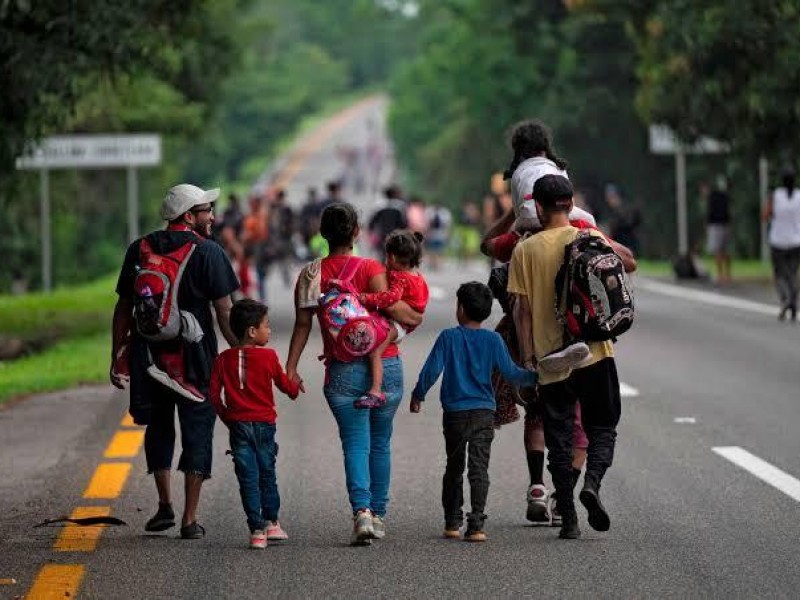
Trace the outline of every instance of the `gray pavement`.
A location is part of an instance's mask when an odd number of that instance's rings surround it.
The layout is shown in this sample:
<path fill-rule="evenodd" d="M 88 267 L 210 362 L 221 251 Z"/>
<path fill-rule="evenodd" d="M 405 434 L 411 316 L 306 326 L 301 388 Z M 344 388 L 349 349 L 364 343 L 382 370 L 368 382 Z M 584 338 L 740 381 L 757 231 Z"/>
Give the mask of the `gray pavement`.
<path fill-rule="evenodd" d="M 209 532 L 204 540 L 181 541 L 174 530 L 161 535 L 144 535 L 143 524 L 155 508 L 155 491 L 139 454 L 122 495 L 112 502 L 87 500 L 80 497 L 124 413 L 127 397 L 108 386 L 35 397 L 0 412 L 0 579 L 13 576 L 19 583 L 0 587 L 0 599 L 23 595 L 44 563 L 84 564 L 86 568 L 80 598 L 396 598 L 456 597 L 661 598 L 797 597 L 800 575 L 796 566 L 800 540 L 799 501 L 718 455 L 712 448 L 739 446 L 794 477 L 800 477 L 800 439 L 795 430 L 800 418 L 797 387 L 800 329 L 748 308 L 727 307 L 651 292 L 640 286 L 636 327 L 616 345 L 620 376 L 627 388 L 615 462 L 603 486 L 603 496 L 613 521 L 609 533 L 593 532 L 581 512 L 581 540 L 558 541 L 556 529 L 528 527 L 524 518 L 527 478 L 520 421 L 499 430 L 493 447 L 486 544 L 473 545 L 439 538 L 442 522 L 439 495 L 445 457 L 436 387 L 421 415 L 410 415 L 405 401 L 437 332 L 454 324 L 454 294 L 459 282 L 486 279 L 484 263 L 448 264 L 442 271 L 425 273 L 435 293 L 422 327 L 403 342 L 406 394 L 395 424 L 392 489 L 386 539 L 367 548 L 348 548 L 350 522 L 338 436 L 321 393 L 323 373 L 316 357 L 321 343 L 315 331 L 300 365 L 308 392 L 294 403 L 279 395 L 279 482 L 283 505 L 281 519 L 292 539 L 259 552 L 247 549 L 247 530 L 222 424 L 216 428 L 214 476 L 205 487 L 199 517 Z M 105 529 L 95 552 L 57 552 L 51 549 L 59 529 L 31 527 L 42 520 L 91 504 L 106 504 L 130 526 Z M 290 295 L 276 274 L 271 298 L 274 345 L 285 361 L 293 319 Z M 314 176 L 326 174 L 318 164 Z M 500 315 L 496 306 L 490 326 Z M 176 484 L 177 504 L 183 496 Z"/>

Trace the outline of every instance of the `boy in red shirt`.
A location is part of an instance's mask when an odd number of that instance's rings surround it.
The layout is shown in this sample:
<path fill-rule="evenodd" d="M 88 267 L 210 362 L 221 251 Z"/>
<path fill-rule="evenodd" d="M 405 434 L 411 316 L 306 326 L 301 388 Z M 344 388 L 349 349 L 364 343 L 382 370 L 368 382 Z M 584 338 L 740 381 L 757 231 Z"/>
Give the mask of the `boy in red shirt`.
<path fill-rule="evenodd" d="M 240 343 L 218 355 L 211 374 L 209 397 L 221 419 L 229 429 L 231 448 L 243 506 L 251 533 L 250 548 L 265 548 L 268 540 L 287 540 L 288 536 L 278 521 L 280 502 L 276 476 L 276 459 L 278 448 L 275 438 L 277 418 L 272 388 L 273 383 L 293 400 L 304 387 L 286 376 L 275 351 L 266 347 L 271 333 L 267 306 L 248 298 L 235 303 L 230 314 L 230 327 Z"/>

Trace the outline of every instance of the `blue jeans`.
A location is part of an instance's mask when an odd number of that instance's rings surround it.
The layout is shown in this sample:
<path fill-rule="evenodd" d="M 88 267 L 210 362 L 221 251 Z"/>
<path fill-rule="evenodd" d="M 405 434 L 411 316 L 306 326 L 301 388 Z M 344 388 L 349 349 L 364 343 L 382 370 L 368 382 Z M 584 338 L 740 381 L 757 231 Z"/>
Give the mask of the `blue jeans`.
<path fill-rule="evenodd" d="M 276 459 L 278 452 L 278 445 L 275 440 L 276 426 L 265 422 L 228 422 L 235 472 L 239 483 L 241 499 L 250 531 L 264 530 L 268 521 L 277 521 L 280 507 L 280 498 L 277 485 L 276 472 Z"/>
<path fill-rule="evenodd" d="M 384 372 L 382 391 L 386 394 L 387 402 L 380 408 L 364 410 L 354 408 L 353 402 L 370 389 L 371 378 L 368 361 L 360 360 L 349 363 L 334 361 L 329 365 L 328 382 L 324 388 L 324 394 L 337 423 L 342 446 L 348 494 L 353 512 L 363 509 L 370 509 L 375 515 L 384 516 L 387 508 L 391 473 L 391 440 L 394 417 L 403 395 L 403 372 L 401 359 L 397 357 L 383 360 Z"/>

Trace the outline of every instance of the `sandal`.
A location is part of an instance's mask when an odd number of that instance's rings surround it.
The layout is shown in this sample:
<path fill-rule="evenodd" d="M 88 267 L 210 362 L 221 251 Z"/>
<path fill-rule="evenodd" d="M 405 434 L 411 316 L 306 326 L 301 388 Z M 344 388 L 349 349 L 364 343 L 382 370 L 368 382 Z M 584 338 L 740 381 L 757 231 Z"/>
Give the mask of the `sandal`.
<path fill-rule="evenodd" d="M 367 409 L 378 408 L 382 406 L 386 403 L 386 395 L 382 392 L 375 394 L 367 392 L 355 401 L 354 402 L 354 408 L 359 409 Z"/>

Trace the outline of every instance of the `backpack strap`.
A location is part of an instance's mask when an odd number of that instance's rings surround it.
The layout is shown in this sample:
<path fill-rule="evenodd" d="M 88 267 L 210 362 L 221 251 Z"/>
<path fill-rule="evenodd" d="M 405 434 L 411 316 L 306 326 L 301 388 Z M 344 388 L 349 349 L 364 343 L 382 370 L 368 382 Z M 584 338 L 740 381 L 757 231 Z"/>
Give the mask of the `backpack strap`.
<path fill-rule="evenodd" d="M 363 259 L 349 256 L 345 264 L 342 268 L 339 274 L 338 279 L 342 281 L 349 282 L 355 275 L 361 265 Z"/>

